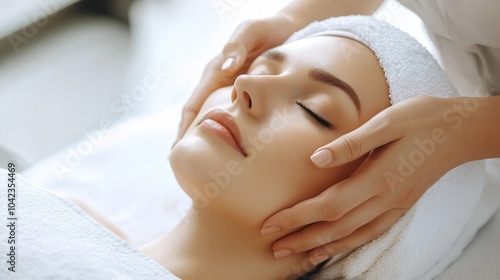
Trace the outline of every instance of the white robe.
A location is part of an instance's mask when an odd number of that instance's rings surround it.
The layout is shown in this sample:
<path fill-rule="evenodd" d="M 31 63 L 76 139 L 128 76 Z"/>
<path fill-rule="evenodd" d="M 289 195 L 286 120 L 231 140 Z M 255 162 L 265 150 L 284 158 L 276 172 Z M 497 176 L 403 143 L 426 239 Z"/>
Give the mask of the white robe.
<path fill-rule="evenodd" d="M 452 81 L 463 96 L 487 96 L 500 94 L 500 1 L 496 0 L 398 0 L 405 6 L 417 14 L 424 22 L 429 36 L 438 50 L 441 62 Z"/>

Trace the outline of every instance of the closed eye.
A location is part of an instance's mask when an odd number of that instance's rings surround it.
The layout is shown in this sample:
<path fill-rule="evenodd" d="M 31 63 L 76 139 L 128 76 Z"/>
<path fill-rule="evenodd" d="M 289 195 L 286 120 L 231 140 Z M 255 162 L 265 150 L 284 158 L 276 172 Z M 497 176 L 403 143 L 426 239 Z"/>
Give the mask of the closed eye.
<path fill-rule="evenodd" d="M 296 101 L 296 104 L 304 110 L 311 116 L 322 126 L 326 128 L 331 129 L 333 128 L 333 125 L 328 122 L 328 121 L 321 117 L 317 114 L 310 108 L 301 102 L 300 101 Z"/>

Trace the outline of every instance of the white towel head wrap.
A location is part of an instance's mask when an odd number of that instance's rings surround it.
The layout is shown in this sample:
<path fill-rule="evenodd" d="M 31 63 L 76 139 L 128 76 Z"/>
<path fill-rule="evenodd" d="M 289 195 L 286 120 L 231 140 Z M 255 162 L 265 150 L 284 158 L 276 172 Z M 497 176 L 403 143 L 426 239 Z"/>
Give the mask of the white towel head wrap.
<path fill-rule="evenodd" d="M 317 274 L 313 275 L 313 280 L 350 279 L 432 279 L 454 260 L 470 241 L 479 227 L 488 219 L 487 215 L 481 214 L 480 206 L 484 204 L 482 193 L 484 181 L 484 162 L 478 161 L 462 165 L 448 172 L 425 193 L 414 206 L 410 209 L 388 230 L 378 238 L 356 249 L 343 259 L 347 253 L 337 255 L 326 263 Z M 458 92 L 431 54 L 416 40 L 406 33 L 387 23 L 370 16 L 349 16 L 328 19 L 320 22 L 314 22 L 290 37 L 286 43 L 308 37 L 327 35 L 346 37 L 360 42 L 372 50 L 378 59 L 383 70 L 389 87 L 391 101 L 392 105 L 409 98 L 424 95 L 444 98 L 449 97 L 458 97 Z M 428 164 L 427 158 L 423 156 L 424 161 L 417 164 Z M 483 223 L 472 223 L 479 218 Z M 423 153 L 419 150 L 413 153 Z"/>
<path fill-rule="evenodd" d="M 319 22 L 314 22 L 291 36 L 286 43 L 313 36 L 323 36 L 327 35 L 345 37 L 358 41 L 372 50 L 376 55 L 385 74 L 390 91 L 391 104 L 394 104 L 411 97 L 422 95 L 433 95 L 437 92 L 447 93 L 445 97 L 459 96 L 456 90 L 444 72 L 429 52 L 415 39 L 408 34 L 387 23 L 370 16 L 348 16 L 332 18 Z"/>

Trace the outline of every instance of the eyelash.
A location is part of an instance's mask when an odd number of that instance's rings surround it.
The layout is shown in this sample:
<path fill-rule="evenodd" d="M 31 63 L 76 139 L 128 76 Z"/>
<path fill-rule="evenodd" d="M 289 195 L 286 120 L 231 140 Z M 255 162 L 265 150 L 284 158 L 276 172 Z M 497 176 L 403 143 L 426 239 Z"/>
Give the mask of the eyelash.
<path fill-rule="evenodd" d="M 333 128 L 332 124 L 331 124 L 327 121 L 315 113 L 311 108 L 299 101 L 296 101 L 296 104 L 303 109 L 309 114 L 322 126 L 329 129 Z"/>

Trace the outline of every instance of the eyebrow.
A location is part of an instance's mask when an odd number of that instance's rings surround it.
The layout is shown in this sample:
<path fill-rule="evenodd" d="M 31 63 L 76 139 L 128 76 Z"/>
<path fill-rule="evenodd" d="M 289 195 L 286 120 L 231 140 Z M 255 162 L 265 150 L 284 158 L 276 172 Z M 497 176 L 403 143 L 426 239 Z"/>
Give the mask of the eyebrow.
<path fill-rule="evenodd" d="M 279 63 L 283 63 L 286 61 L 287 57 L 287 56 L 284 52 L 274 49 L 270 49 L 262 54 L 262 56 L 263 56 L 274 61 Z"/>
<path fill-rule="evenodd" d="M 316 67 L 312 67 L 308 72 L 308 76 L 313 80 L 332 86 L 339 88 L 347 94 L 353 102 L 359 114 L 361 108 L 359 98 L 354 89 L 347 83 L 338 78 L 332 74 Z"/>
<path fill-rule="evenodd" d="M 347 94 L 353 102 L 359 114 L 361 110 L 361 106 L 359 98 L 356 92 L 349 84 L 330 73 L 317 67 L 313 67 L 308 70 L 308 77 L 313 80 L 318 82 L 339 88 Z M 262 56 L 281 64 L 287 60 L 287 55 L 283 52 L 275 49 L 271 49 L 263 53 Z"/>

